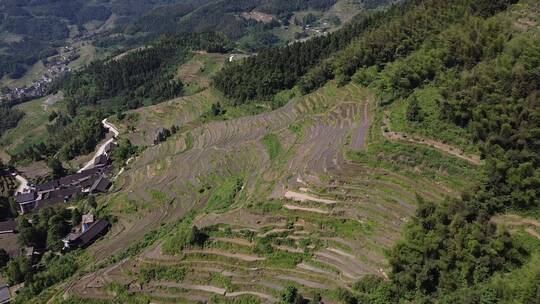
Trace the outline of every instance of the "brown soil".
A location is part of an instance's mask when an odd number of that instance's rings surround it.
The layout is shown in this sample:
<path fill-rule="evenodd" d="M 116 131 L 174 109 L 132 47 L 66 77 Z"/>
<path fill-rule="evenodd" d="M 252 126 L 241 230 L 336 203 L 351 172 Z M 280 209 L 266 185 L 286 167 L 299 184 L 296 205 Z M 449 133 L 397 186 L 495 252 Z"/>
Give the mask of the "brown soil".
<path fill-rule="evenodd" d="M 518 215 L 512 214 L 507 214 L 503 215 L 500 215 L 493 218 L 492 221 L 497 224 L 505 226 L 512 231 L 521 228 L 525 228 L 524 231 L 536 238 L 540 240 L 540 221 L 534 219 L 528 218 L 524 218 Z"/>
<path fill-rule="evenodd" d="M 466 155 L 464 151 L 456 147 L 431 139 L 424 138 L 416 135 L 411 135 L 404 133 L 391 131 L 389 128 L 389 120 L 388 113 L 385 113 L 384 115 L 382 130 L 385 137 L 391 140 L 398 141 L 404 141 L 416 144 L 425 145 L 451 155 L 467 161 L 475 165 L 481 165 L 482 163 L 481 158 L 477 155 Z"/>

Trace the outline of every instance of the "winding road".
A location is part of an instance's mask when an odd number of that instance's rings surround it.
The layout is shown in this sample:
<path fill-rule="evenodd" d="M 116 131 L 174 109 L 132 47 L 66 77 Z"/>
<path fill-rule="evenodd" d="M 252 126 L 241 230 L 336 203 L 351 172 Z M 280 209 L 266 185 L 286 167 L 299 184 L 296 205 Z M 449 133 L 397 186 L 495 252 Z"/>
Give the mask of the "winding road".
<path fill-rule="evenodd" d="M 19 183 L 19 185 L 16 190 L 15 194 L 20 193 L 24 193 L 27 188 L 28 190 L 28 184 L 29 184 L 28 180 L 19 174 L 15 173 L 13 175 L 15 178 Z"/>
<path fill-rule="evenodd" d="M 93 158 L 89 161 L 78 171 L 79 173 L 90 168 L 94 166 L 95 159 L 104 154 L 105 154 L 105 150 L 108 145 L 115 141 L 116 137 L 119 135 L 119 131 L 111 124 L 107 122 L 107 119 L 103 119 L 102 122 L 103 126 L 107 129 L 114 134 L 114 136 L 101 145 L 96 152 Z"/>

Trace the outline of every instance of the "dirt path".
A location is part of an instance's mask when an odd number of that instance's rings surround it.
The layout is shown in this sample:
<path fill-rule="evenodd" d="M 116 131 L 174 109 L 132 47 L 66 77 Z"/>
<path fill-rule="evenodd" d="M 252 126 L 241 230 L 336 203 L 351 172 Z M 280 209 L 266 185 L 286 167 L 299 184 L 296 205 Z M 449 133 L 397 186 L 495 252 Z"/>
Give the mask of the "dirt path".
<path fill-rule="evenodd" d="M 209 285 L 194 285 L 181 283 L 167 282 L 160 282 L 158 286 L 161 286 L 179 288 L 193 290 L 198 290 L 213 293 L 224 296 L 226 294 L 226 290 L 224 289 Z"/>
<path fill-rule="evenodd" d="M 529 218 L 525 218 L 515 214 L 505 214 L 507 215 L 502 215 L 494 217 L 492 221 L 497 224 L 506 226 L 511 230 L 516 228 L 525 227 L 524 231 L 536 238 L 540 240 L 540 232 L 537 231 L 537 229 L 540 229 L 540 221 L 533 219 Z"/>
<path fill-rule="evenodd" d="M 282 206 L 283 207 L 290 210 L 296 210 L 301 211 L 312 212 L 322 214 L 329 214 L 329 212 L 327 211 L 315 208 L 309 208 L 292 205 L 286 204 Z"/>
<path fill-rule="evenodd" d="M 328 286 L 323 284 L 311 281 L 296 277 L 285 275 L 278 275 L 277 278 L 283 280 L 291 281 L 308 287 L 317 289 L 321 289 L 325 290 L 329 288 Z"/>
<path fill-rule="evenodd" d="M 386 138 L 395 141 L 404 141 L 416 144 L 428 146 L 450 155 L 454 156 L 467 161 L 475 165 L 481 165 L 483 160 L 477 155 L 466 155 L 464 151 L 459 148 L 437 141 L 436 140 L 423 138 L 416 135 L 413 136 L 405 133 L 399 132 L 391 131 L 389 125 L 389 117 L 387 112 L 385 112 L 384 115 L 382 128 L 383 134 Z"/>
<path fill-rule="evenodd" d="M 24 193 L 28 188 L 28 184 L 29 184 L 28 180 L 19 174 L 15 174 L 14 176 L 15 178 L 19 183 L 19 185 L 16 190 L 16 193 Z"/>
<path fill-rule="evenodd" d="M 206 254 L 217 255 L 226 257 L 231 258 L 233 258 L 249 262 L 260 261 L 266 260 L 264 259 L 266 258 L 246 254 L 238 253 L 232 253 L 219 250 L 184 250 L 185 255 L 186 254 L 192 253 L 199 254 Z"/>
<path fill-rule="evenodd" d="M 285 198 L 301 202 L 310 201 L 317 202 L 325 204 L 330 205 L 336 204 L 337 202 L 332 200 L 319 198 L 303 193 L 300 193 L 291 191 L 287 191 L 285 194 Z"/>
<path fill-rule="evenodd" d="M 239 291 L 235 292 L 226 292 L 225 295 L 227 297 L 236 297 L 244 295 L 252 295 L 269 301 L 273 303 L 278 301 L 278 300 L 269 295 L 263 293 L 252 291 Z"/>

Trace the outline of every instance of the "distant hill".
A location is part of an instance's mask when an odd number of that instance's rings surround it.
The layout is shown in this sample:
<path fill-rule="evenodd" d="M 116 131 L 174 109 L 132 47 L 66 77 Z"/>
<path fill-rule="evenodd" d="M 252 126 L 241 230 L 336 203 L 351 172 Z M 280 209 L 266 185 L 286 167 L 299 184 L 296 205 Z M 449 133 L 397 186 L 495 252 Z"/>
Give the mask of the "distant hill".
<path fill-rule="evenodd" d="M 46 58 L 56 54 L 58 47 L 63 46 L 67 38 L 73 38 L 89 33 L 102 33 L 96 38 L 100 47 L 122 46 L 127 47 L 151 41 L 156 35 L 174 32 L 194 32 L 217 31 L 222 32 L 235 41 L 248 35 L 244 42 L 245 49 L 250 50 L 278 43 L 284 35 L 289 37 L 308 35 L 301 32 L 303 24 L 295 29 L 286 28 L 283 32 L 276 35 L 275 29 L 288 26 L 294 13 L 308 10 L 313 13 L 323 12 L 340 2 L 348 3 L 347 11 L 357 12 L 363 7 L 373 8 L 393 1 L 385 0 L 365 1 L 321 0 L 274 1 L 262 0 L 118 0 L 90 1 L 78 0 L 8 0 L 0 2 L 0 78 L 9 75 L 13 80 L 22 77 L 30 66 L 40 59 Z M 327 28 L 338 26 L 341 22 L 339 16 L 321 14 L 311 21 L 326 18 Z"/>

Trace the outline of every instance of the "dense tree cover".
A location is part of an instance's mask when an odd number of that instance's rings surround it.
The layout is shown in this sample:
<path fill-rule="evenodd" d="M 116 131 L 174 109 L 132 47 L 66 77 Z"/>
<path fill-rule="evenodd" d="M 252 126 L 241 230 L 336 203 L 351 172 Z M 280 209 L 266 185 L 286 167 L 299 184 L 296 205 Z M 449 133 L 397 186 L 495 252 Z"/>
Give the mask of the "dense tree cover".
<path fill-rule="evenodd" d="M 0 221 L 6 220 L 14 218 L 17 214 L 17 207 L 15 202 L 9 197 L 0 195 Z"/>
<path fill-rule="evenodd" d="M 429 84 L 442 91 L 443 98 L 440 102 L 440 119 L 446 120 L 471 132 L 473 140 L 478 144 L 487 163 L 488 178 L 484 184 L 481 199 L 495 211 L 510 207 L 526 209 L 538 207 L 540 200 L 540 173 L 539 164 L 540 138 L 537 131 L 540 127 L 540 111 L 538 102 L 540 54 L 539 39 L 535 33 L 514 33 L 507 17 L 498 16 L 488 19 L 470 17 L 460 24 L 450 28 L 424 44 L 420 49 L 407 57 L 388 64 L 380 73 L 371 68 L 360 69 L 353 78 L 361 84 L 376 86 L 382 105 L 404 98 L 409 104 L 406 117 L 412 121 L 420 121 L 422 114 L 413 91 Z"/>
<path fill-rule="evenodd" d="M 113 150 L 111 157 L 113 164 L 117 167 L 121 167 L 125 164 L 127 160 L 138 152 L 138 148 L 137 147 L 132 145 L 130 141 L 128 139 L 122 138 L 124 139 L 119 140 L 117 148 Z"/>
<path fill-rule="evenodd" d="M 1 107 L 0 105 L 0 135 L 7 130 L 16 126 L 19 121 L 24 115 L 25 114 L 21 111 L 11 107 L 2 105 Z"/>
<path fill-rule="evenodd" d="M 526 33 L 515 38 L 501 46 L 505 50 L 495 58 L 482 62 L 468 72 L 460 74 L 456 79 L 445 86 L 444 91 L 447 98 L 442 104 L 443 117 L 462 126 L 469 126 L 473 133 L 473 138 L 480 145 L 482 154 L 487 160 L 487 179 L 484 190 L 485 194 L 480 198 L 496 210 L 512 207 L 520 209 L 540 208 L 540 44 L 540 39 L 536 35 Z"/>
<path fill-rule="evenodd" d="M 388 10 L 360 17 L 342 30 L 324 37 L 316 38 L 304 43 L 296 43 L 290 46 L 263 51 L 257 55 L 241 62 L 227 65 L 215 78 L 215 85 L 227 96 L 238 102 L 243 102 L 247 100 L 268 98 L 280 90 L 291 88 L 298 83 L 302 92 L 307 93 L 317 88 L 336 75 L 341 82 L 347 81 L 360 67 L 382 65 L 409 54 L 415 49 L 428 37 L 432 36 L 468 15 L 481 15 L 494 13 L 506 6 L 507 0 L 487 1 L 444 1 L 440 0 L 420 1 L 409 0 Z M 341 49 L 331 64 L 321 64 L 314 68 L 322 60 Z"/>
<path fill-rule="evenodd" d="M 0 248 L 0 269 L 7 265 L 8 261 L 9 263 L 10 258 L 9 254 L 4 250 L 5 249 Z"/>
<path fill-rule="evenodd" d="M 507 232 L 497 231 L 495 224 L 489 222 L 490 217 L 488 213 L 472 202 L 468 201 L 456 201 L 446 202 L 439 206 L 432 203 L 427 203 L 420 201 L 416 214 L 405 233 L 404 239 L 394 247 L 390 256 L 390 263 L 392 271 L 391 277 L 392 281 L 397 287 L 398 293 L 401 297 L 410 298 L 419 298 L 436 293 L 442 294 L 446 292 L 451 292 L 463 287 L 469 287 L 485 281 L 496 271 L 508 270 L 521 265 L 526 255 L 523 249 L 513 243 Z"/>
<path fill-rule="evenodd" d="M 72 210 L 61 208 L 43 208 L 39 212 L 19 218 L 19 236 L 18 234 L 19 241 L 22 245 L 37 248 L 47 248 L 51 250 L 60 250 L 61 238 L 67 235 L 67 234 L 71 229 Z"/>
<path fill-rule="evenodd" d="M 3 51 L 0 57 L 0 78 L 7 74 L 14 78 L 19 78 L 25 73 L 28 67 L 40 59 L 44 59 L 55 54 L 58 46 L 65 42 L 70 34 L 69 27 L 76 27 L 83 32 L 85 24 L 89 22 L 104 22 L 114 13 L 122 19 L 132 20 L 158 6 L 175 4 L 184 0 L 165 0 L 161 1 L 147 0 L 106 0 L 102 1 L 70 0 L 38 1 L 16 0 L 0 1 L 0 33 L 16 35 L 23 40 L 5 41 L 0 41 L 0 47 Z"/>
<path fill-rule="evenodd" d="M 101 123 L 100 116 L 88 115 L 79 115 L 73 118 L 61 113 L 53 122 L 47 126 L 47 139 L 43 142 L 31 146 L 19 154 L 13 155 L 12 162 L 19 162 L 27 160 L 34 161 L 44 160 L 56 156 L 62 159 L 71 159 L 78 155 L 91 153 L 102 138 L 106 132 Z M 60 168 L 56 168 L 60 170 L 56 173 L 62 175 Z"/>
<path fill-rule="evenodd" d="M 261 33 L 266 29 L 279 25 L 279 23 L 271 23 L 267 25 L 253 20 L 247 20 L 236 17 L 240 13 L 255 10 L 279 16 L 290 16 L 291 12 L 308 9 L 325 10 L 335 4 L 337 0 L 281 0 L 277 1 L 255 0 L 190 0 L 173 5 L 157 8 L 133 22 L 128 23 L 123 27 L 123 31 L 129 33 L 141 32 L 156 33 L 168 33 L 182 31 L 194 32 L 215 31 L 221 32 L 233 39 L 237 39 L 253 31 Z"/>
<path fill-rule="evenodd" d="M 214 85 L 227 96 L 233 99 L 238 103 L 242 103 L 248 100 L 268 98 L 272 95 L 281 90 L 290 88 L 296 84 L 299 78 L 305 74 L 309 69 L 334 52 L 342 48 L 352 39 L 363 31 L 392 17 L 397 11 L 391 10 L 385 13 L 380 13 L 359 17 L 350 24 L 337 32 L 324 36 L 314 38 L 302 43 L 297 43 L 281 48 L 274 48 L 263 50 L 257 55 L 238 62 L 228 64 L 214 77 Z"/>
<path fill-rule="evenodd" d="M 167 35 L 157 39 L 154 43 L 142 49 L 130 52 L 119 59 L 100 60 L 92 63 L 85 69 L 69 78 L 63 86 L 68 104 L 68 108 L 80 110 L 82 106 L 102 107 L 105 111 L 120 111 L 126 109 L 138 107 L 144 103 L 155 103 L 178 96 L 182 93 L 182 84 L 174 79 L 177 66 L 186 60 L 193 50 L 206 50 L 211 52 L 222 51 L 227 41 L 222 35 L 211 33 L 191 34 L 185 33 L 176 35 Z"/>
<path fill-rule="evenodd" d="M 221 51 L 227 42 L 226 38 L 219 34 L 209 33 L 200 34 L 189 34 L 167 35 L 159 38 L 152 44 L 143 49 L 130 52 L 118 58 L 107 59 L 94 62 L 84 69 L 70 76 L 61 86 L 65 94 L 68 114 L 58 113 L 47 127 L 48 136 L 45 141 L 31 146 L 24 151 L 12 157 L 13 162 L 44 160 L 56 156 L 60 159 L 71 159 L 78 155 L 87 154 L 93 151 L 97 143 L 103 138 L 105 132 L 100 119 L 127 109 L 133 109 L 146 104 L 153 104 L 182 95 L 182 83 L 174 79 L 177 66 L 185 61 L 194 50 Z"/>
<path fill-rule="evenodd" d="M 24 287 L 19 290 L 14 303 L 29 303 L 31 299 L 47 288 L 73 275 L 79 269 L 79 264 L 75 252 L 60 256 L 51 253 L 45 255 L 37 266 L 40 271 L 36 271 L 36 269 L 32 268 L 31 263 L 25 256 L 18 257 L 10 261 L 6 267 L 4 272 L 10 284 L 25 281 Z"/>
<path fill-rule="evenodd" d="M 93 20 L 106 20 L 112 12 L 104 6 L 92 6 L 81 0 L 59 0 L 57 1 L 1 1 L 0 6 L 0 32 L 16 35 L 22 39 L 11 42 L 0 41 L 0 46 L 4 51 L 0 58 L 0 76 L 9 75 L 13 78 L 20 78 L 25 72 L 28 66 L 34 64 L 37 60 L 46 58 L 55 54 L 58 43 L 62 42 L 69 37 L 69 25 L 80 25 Z"/>
<path fill-rule="evenodd" d="M 422 110 L 414 94 L 416 90 L 428 85 L 444 92 L 440 105 L 440 119 L 449 121 L 471 132 L 486 161 L 486 173 L 483 182 L 473 189 L 474 194 L 464 193 L 463 198 L 436 204 L 420 202 L 417 212 L 405 230 L 404 239 L 390 251 L 391 281 L 375 284 L 359 298 L 380 303 L 394 303 L 401 299 L 421 303 L 495 303 L 508 296 L 506 289 L 515 284 L 504 278 L 495 281 L 499 273 L 520 267 L 528 258 L 528 254 L 520 244 L 501 229 L 496 229 L 490 221 L 492 214 L 511 208 L 534 212 L 538 210 L 540 179 L 539 161 L 540 107 L 538 94 L 540 79 L 540 45 L 537 33 L 516 31 L 511 25 L 511 17 L 504 14 L 485 19 L 490 7 L 478 17 L 467 16 L 464 21 L 427 40 L 419 49 L 408 56 L 381 67 L 364 66 L 355 72 L 353 79 L 363 85 L 369 85 L 377 89 L 382 107 L 391 102 L 407 102 L 409 106 L 406 113 L 408 120 L 415 122 L 421 119 Z M 519 297 L 522 303 L 530 303 L 540 292 L 533 287 L 539 280 L 532 274 L 524 283 L 526 289 Z"/>

